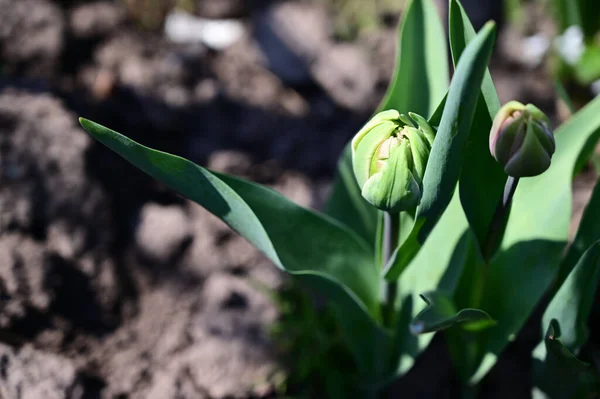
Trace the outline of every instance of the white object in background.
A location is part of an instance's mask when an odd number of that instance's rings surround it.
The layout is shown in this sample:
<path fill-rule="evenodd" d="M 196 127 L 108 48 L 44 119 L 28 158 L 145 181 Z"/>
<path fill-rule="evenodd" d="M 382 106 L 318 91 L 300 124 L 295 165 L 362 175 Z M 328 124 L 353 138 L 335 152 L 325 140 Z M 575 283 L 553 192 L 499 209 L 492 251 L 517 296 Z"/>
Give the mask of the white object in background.
<path fill-rule="evenodd" d="M 556 46 L 559 53 L 566 62 L 571 65 L 575 65 L 581 57 L 585 49 L 584 40 L 584 36 L 581 27 L 574 25 L 566 29 L 563 34 L 556 39 Z"/>
<path fill-rule="evenodd" d="M 240 21 L 232 19 L 220 19 L 216 20 L 201 18 L 180 10 L 173 10 L 168 15 L 165 22 L 165 34 L 169 40 L 179 43 L 189 43 L 200 42 L 204 44 L 208 47 L 215 50 L 223 50 L 229 47 L 241 38 L 244 33 L 244 26 Z"/>
<path fill-rule="evenodd" d="M 524 62 L 530 67 L 534 68 L 540 65 L 549 49 L 550 45 L 550 41 L 547 37 L 540 33 L 522 39 L 522 57 Z"/>
<path fill-rule="evenodd" d="M 600 95 L 600 80 L 597 80 L 592 83 L 591 82 L 590 88 L 595 97 Z"/>

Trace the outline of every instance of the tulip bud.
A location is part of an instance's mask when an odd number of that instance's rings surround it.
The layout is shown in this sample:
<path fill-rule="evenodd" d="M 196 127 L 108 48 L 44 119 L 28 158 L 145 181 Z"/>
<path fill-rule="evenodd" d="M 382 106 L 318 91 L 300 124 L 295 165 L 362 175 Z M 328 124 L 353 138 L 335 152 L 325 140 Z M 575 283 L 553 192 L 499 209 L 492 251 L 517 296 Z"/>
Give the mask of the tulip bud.
<path fill-rule="evenodd" d="M 352 141 L 352 149 L 353 169 L 363 197 L 370 203 L 381 210 L 395 213 L 415 208 L 419 204 L 422 194 L 422 181 L 435 133 L 424 118 L 416 114 L 409 113 L 410 117 L 401 114 L 394 110 L 388 110 L 375 115 L 356 135 Z"/>
<path fill-rule="evenodd" d="M 490 151 L 493 157 L 501 164 L 508 175 L 519 178 L 539 175 L 549 168 L 552 156 L 555 150 L 555 142 L 549 120 L 544 113 L 532 104 L 524 105 L 516 101 L 511 101 L 501 108 L 494 119 L 489 139 Z"/>

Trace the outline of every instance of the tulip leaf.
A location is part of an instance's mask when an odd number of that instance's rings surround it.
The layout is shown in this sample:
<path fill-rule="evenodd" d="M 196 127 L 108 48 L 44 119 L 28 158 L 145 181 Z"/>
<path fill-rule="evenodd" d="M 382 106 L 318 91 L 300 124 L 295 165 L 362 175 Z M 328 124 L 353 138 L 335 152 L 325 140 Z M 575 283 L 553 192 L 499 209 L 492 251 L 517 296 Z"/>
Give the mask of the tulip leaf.
<path fill-rule="evenodd" d="M 544 340 L 544 346 L 547 352 L 542 364 L 539 359 L 534 365 L 536 386 L 546 395 L 536 395 L 550 397 L 554 399 L 570 399 L 598 397 L 600 393 L 600 375 L 594 367 L 579 360 L 563 343 L 560 324 L 557 320 L 553 319 L 548 323 L 548 328 Z"/>
<path fill-rule="evenodd" d="M 556 286 L 560 287 L 562 283 L 573 269 L 588 247 L 600 239 L 600 180 L 598 180 L 595 186 L 591 197 L 584 212 L 574 240 L 561 264 L 557 281 Z"/>
<path fill-rule="evenodd" d="M 566 88 L 560 79 L 556 78 L 554 82 L 555 89 L 558 99 L 562 102 L 569 112 L 571 114 L 575 114 L 576 110 L 575 106 Z"/>
<path fill-rule="evenodd" d="M 432 149 L 423 180 L 423 196 L 417 210 L 415 222 L 411 233 L 392 258 L 385 272 L 385 278 L 389 281 L 397 280 L 421 247 L 444 212 L 453 195 L 462 166 L 466 144 L 474 114 L 476 104 L 485 70 L 494 44 L 495 34 L 495 27 L 493 23 L 488 23 L 464 51 L 449 89 L 445 107 Z"/>
<path fill-rule="evenodd" d="M 450 0 L 449 11 L 449 38 L 452 57 L 454 65 L 456 66 L 467 45 L 476 37 L 476 32 L 472 25 L 464 8 L 459 0 Z M 484 98 L 484 102 L 489 116 L 493 117 L 498 111 L 500 107 L 500 102 L 490 73 L 488 68 L 486 68 L 481 88 L 481 93 Z"/>
<path fill-rule="evenodd" d="M 351 148 L 348 144 L 338 162 L 336 177 L 332 186 L 332 192 L 330 197 L 324 207 L 324 212 L 335 219 L 344 224 L 358 234 L 374 249 L 377 225 L 377 209 L 367 202 L 362 196 L 361 191 L 356 181 L 353 170 Z"/>
<path fill-rule="evenodd" d="M 449 77 L 444 29 L 433 0 L 412 0 L 405 9 L 399 29 L 396 64 L 393 77 L 386 94 L 380 105 L 378 110 L 395 109 L 402 113 L 413 112 L 427 117 L 431 115 L 443 97 L 448 87 Z"/>
<path fill-rule="evenodd" d="M 488 267 L 481 254 L 478 242 L 473 232 L 470 228 L 463 237 L 462 250 L 459 256 L 453 261 L 462 263 L 460 268 L 456 268 L 457 272 L 453 273 L 452 285 L 453 299 L 457 308 L 474 308 L 481 309 L 485 288 L 486 275 L 488 271 Z M 480 348 L 479 339 L 482 335 L 478 331 L 454 328 L 447 331 L 445 335 L 453 362 L 458 375 L 463 381 L 468 381 L 474 369 L 479 363 Z"/>
<path fill-rule="evenodd" d="M 444 42 L 444 30 L 435 6 L 431 0 L 413 0 L 405 10 L 398 28 L 397 58 L 394 73 L 386 94 L 380 105 L 378 110 L 395 109 L 402 113 L 415 112 L 424 116 L 429 116 L 443 97 L 448 87 L 447 51 Z M 324 212 L 349 227 L 361 236 L 373 247 L 377 224 L 377 210 L 362 198 L 361 191 L 354 178 L 350 145 L 348 143 L 338 163 L 337 175 L 333 184 L 332 193 L 325 206 Z"/>
<path fill-rule="evenodd" d="M 339 284 L 353 299 L 376 319 L 378 314 L 378 273 L 373 261 L 371 252 L 365 242 L 331 218 L 298 206 L 273 190 L 263 186 L 228 175 L 212 172 L 183 158 L 145 147 L 112 130 L 82 118 L 80 123 L 94 138 L 149 175 L 203 206 L 260 250 L 279 267 L 292 274 L 303 275 L 316 275 Z"/>
<path fill-rule="evenodd" d="M 470 331 L 480 331 L 496 324 L 496 323 L 489 314 L 481 310 L 469 308 L 462 309 L 458 312 L 451 294 L 439 291 L 434 291 L 421 295 L 421 299 L 426 302 L 427 307 L 414 318 L 410 325 L 410 331 L 415 335 L 439 331 L 447 329 L 456 325 L 460 325 L 464 329 Z"/>
<path fill-rule="evenodd" d="M 468 243 L 470 236 L 467 231 L 468 225 L 460 203 L 458 192 L 456 192 L 440 220 L 425 243 L 422 250 L 418 252 L 414 259 L 401 275 L 398 281 L 398 313 L 396 330 L 398 357 L 401 361 L 398 367 L 399 376 L 409 370 L 418 354 L 427 347 L 434 334 L 411 335 L 409 327 L 411 320 L 425 308 L 425 304 L 418 295 L 423 292 L 438 291 L 454 292 L 463 266 L 465 257 L 470 256 L 469 251 L 473 246 Z"/>
<path fill-rule="evenodd" d="M 437 130 L 441 121 L 447 98 L 447 94 L 446 94 L 429 119 L 428 122 L 431 126 Z"/>
<path fill-rule="evenodd" d="M 468 220 L 478 240 L 479 245 L 482 250 L 486 240 L 495 209 L 502 196 L 503 190 L 507 177 L 502 168 L 492 156 L 489 150 L 489 136 L 493 120 L 500 107 L 500 103 L 490 73 L 487 68 L 482 82 L 481 93 L 477 104 L 465 155 L 465 159 L 460 178 L 459 186 L 461 202 Z M 449 11 L 449 34 L 451 51 L 454 64 L 456 65 L 466 46 L 475 36 L 475 32 L 463 7 L 458 0 L 450 0 Z M 485 249 L 486 254 L 490 250 Z"/>
<path fill-rule="evenodd" d="M 480 308 L 492 315 L 498 322 L 495 327 L 484 332 L 479 339 L 480 354 L 479 361 L 473 364 L 473 370 L 466 374 L 471 376 L 470 383 L 476 383 L 485 375 L 494 364 L 499 355 L 516 336 L 551 283 L 558 267 L 558 263 L 548 263 L 547 259 L 558 258 L 563 252 L 564 246 L 562 242 L 543 240 L 532 240 L 516 243 L 511 247 L 500 252 L 491 259 L 485 274 L 485 283 Z"/>
<path fill-rule="evenodd" d="M 561 340 L 571 352 L 577 353 L 587 339 L 589 334 L 587 324 L 593 302 L 596 296 L 597 288 L 600 277 L 600 241 L 596 241 L 582 256 L 552 299 L 545 312 L 542 321 L 542 325 L 547 326 L 553 318 L 558 321 L 564 330 Z"/>
<path fill-rule="evenodd" d="M 329 299 L 328 304 L 332 309 L 340 328 L 342 338 L 348 346 L 356 359 L 360 375 L 360 381 L 367 385 L 375 385 L 380 383 L 395 371 L 393 369 L 390 349 L 393 343 L 391 335 L 388 331 L 384 331 L 345 291 L 341 286 L 330 280 L 321 278 L 315 275 L 302 275 L 297 277 L 303 283 L 321 292 L 327 293 Z M 369 345 L 365 345 L 368 341 Z"/>

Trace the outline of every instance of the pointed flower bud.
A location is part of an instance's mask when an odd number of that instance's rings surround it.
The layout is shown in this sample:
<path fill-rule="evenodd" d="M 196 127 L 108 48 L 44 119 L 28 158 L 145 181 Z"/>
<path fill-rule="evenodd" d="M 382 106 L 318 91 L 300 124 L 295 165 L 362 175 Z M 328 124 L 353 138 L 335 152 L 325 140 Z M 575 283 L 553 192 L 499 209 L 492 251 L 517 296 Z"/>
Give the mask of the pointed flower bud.
<path fill-rule="evenodd" d="M 352 156 L 354 173 L 363 196 L 369 203 L 382 210 L 395 213 L 415 208 L 419 204 L 422 194 L 422 181 L 435 133 L 425 119 L 419 115 L 412 113 L 407 116 L 393 110 L 388 110 L 375 115 L 356 135 L 352 141 Z"/>
<path fill-rule="evenodd" d="M 516 101 L 511 101 L 503 106 L 498 112 L 494 120 L 489 139 L 490 151 L 493 157 L 501 164 L 508 175 L 519 178 L 539 175 L 549 168 L 552 156 L 555 150 L 555 142 L 549 120 L 545 114 L 532 104 L 524 105 Z"/>

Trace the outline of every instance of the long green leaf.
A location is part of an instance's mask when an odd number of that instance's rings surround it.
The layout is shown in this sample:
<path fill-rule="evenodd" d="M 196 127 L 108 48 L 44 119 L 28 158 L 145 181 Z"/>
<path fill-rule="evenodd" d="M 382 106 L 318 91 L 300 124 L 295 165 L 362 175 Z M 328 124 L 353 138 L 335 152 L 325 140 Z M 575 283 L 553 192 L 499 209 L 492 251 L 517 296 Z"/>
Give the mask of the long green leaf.
<path fill-rule="evenodd" d="M 491 155 L 489 150 L 488 139 L 493 119 L 500 107 L 500 103 L 489 70 L 486 69 L 477 106 L 468 141 L 464 164 L 460 178 L 459 188 L 461 200 L 465 213 L 481 247 L 483 247 L 495 209 L 502 196 L 504 184 L 507 177 L 502 168 Z M 464 9 L 458 0 L 450 0 L 449 11 L 449 32 L 451 52 L 455 66 L 466 47 L 476 34 Z"/>
<path fill-rule="evenodd" d="M 360 375 L 357 377 L 367 390 L 385 381 L 395 370 L 393 363 L 391 348 L 393 344 L 392 336 L 388 331 L 384 331 L 345 291 L 340 285 L 328 280 L 312 275 L 296 276 L 306 284 L 322 292 L 327 293 L 328 303 L 332 308 L 339 324 L 342 337 L 352 352 L 357 361 Z"/>
<path fill-rule="evenodd" d="M 596 241 L 600 239 L 600 179 L 595 186 L 591 197 L 587 205 L 583 215 L 575 238 L 561 264 L 557 281 L 556 286 L 560 287 L 562 283 L 573 269 L 586 250 Z"/>
<path fill-rule="evenodd" d="M 88 120 L 80 119 L 82 126 L 96 139 L 151 176 L 196 202 L 221 219 L 261 251 L 279 267 L 293 274 L 306 274 L 317 275 L 337 283 L 367 311 L 376 318 L 378 313 L 378 284 L 377 270 L 373 262 L 371 253 L 364 241 L 330 218 L 298 206 L 273 190 L 238 178 L 209 171 L 183 158 L 145 147 L 116 132 Z"/>
<path fill-rule="evenodd" d="M 397 280 L 403 271 L 418 252 L 440 218 L 451 199 L 462 167 L 465 149 L 483 76 L 494 44 L 495 30 L 493 23 L 488 23 L 467 47 L 459 64 L 449 90 L 443 114 L 427 166 L 423 182 L 423 194 L 412 232 L 393 257 L 385 274 L 386 280 L 391 281 Z"/>
<path fill-rule="evenodd" d="M 347 144 L 337 166 L 337 174 L 332 186 L 332 192 L 324 208 L 325 213 L 347 226 L 358 234 L 368 243 L 371 248 L 374 248 L 375 242 L 377 223 L 377 209 L 365 200 L 362 196 L 361 191 L 356 181 L 352 166 L 352 158 L 350 145 Z"/>
<path fill-rule="evenodd" d="M 600 241 L 596 241 L 581 257 L 572 271 L 553 297 L 544 314 L 542 321 L 543 326 L 548 326 L 551 320 L 556 319 L 564 329 L 561 340 L 568 349 L 574 353 L 578 353 L 579 349 L 585 342 L 589 335 L 587 323 L 596 294 L 600 275 Z"/>
<path fill-rule="evenodd" d="M 425 308 L 425 303 L 420 299 L 419 294 L 430 291 L 437 290 L 454 291 L 457 283 L 456 275 L 460 274 L 467 246 L 464 241 L 468 224 L 460 203 L 457 191 L 450 203 L 421 250 L 402 274 L 398 282 L 399 314 L 397 318 L 396 336 L 398 341 L 398 356 L 401 360 L 398 366 L 398 374 L 401 375 L 409 370 L 418 354 L 426 348 L 434 334 L 426 334 L 417 336 L 411 335 L 409 327 L 412 319 Z"/>
<path fill-rule="evenodd" d="M 457 268 L 458 280 L 453 286 L 454 302 L 457 308 L 481 308 L 485 289 L 487 266 L 482 256 L 477 239 L 470 228 L 463 238 L 462 256 L 457 261 L 462 260 L 461 268 Z M 458 375 L 463 381 L 468 381 L 475 368 L 479 364 L 480 348 L 479 338 L 482 336 L 476 331 L 470 331 L 458 328 L 450 328 L 445 334 L 451 356 Z"/>
<path fill-rule="evenodd" d="M 597 398 L 600 394 L 600 374 L 590 365 L 579 360 L 563 343 L 560 323 L 553 319 L 548 324 L 548 328 L 542 344 L 547 355 L 542 359 L 543 363 L 538 359 L 534 365 L 535 381 L 539 391 L 534 391 L 535 398 L 571 399 Z"/>
<path fill-rule="evenodd" d="M 449 38 L 452 57 L 454 65 L 456 66 L 460 57 L 469 43 L 475 38 L 476 32 L 472 25 L 464 8 L 459 0 L 449 0 Z M 486 68 L 481 88 L 481 93 L 484 98 L 484 102 L 489 115 L 493 118 L 500 108 L 500 103 L 490 72 L 488 68 Z"/>
<path fill-rule="evenodd" d="M 488 330 L 479 339 L 481 351 L 479 364 L 473 364 L 471 383 L 476 383 L 484 376 L 495 363 L 499 355 L 516 336 L 535 307 L 541 297 L 547 290 L 556 272 L 558 264 L 548 263 L 546 259 L 560 257 L 564 248 L 563 243 L 544 240 L 533 240 L 516 243 L 510 248 L 499 253 L 491 261 L 486 272 L 483 296 L 480 308 L 488 313 L 498 322 L 496 326 Z"/>
<path fill-rule="evenodd" d="M 442 99 L 448 87 L 449 75 L 447 64 L 447 51 L 444 38 L 444 30 L 435 5 L 432 0 L 412 0 L 405 10 L 400 24 L 397 48 L 397 58 L 392 81 L 378 110 L 395 109 L 402 113 L 414 112 L 424 116 L 429 116 Z"/>

